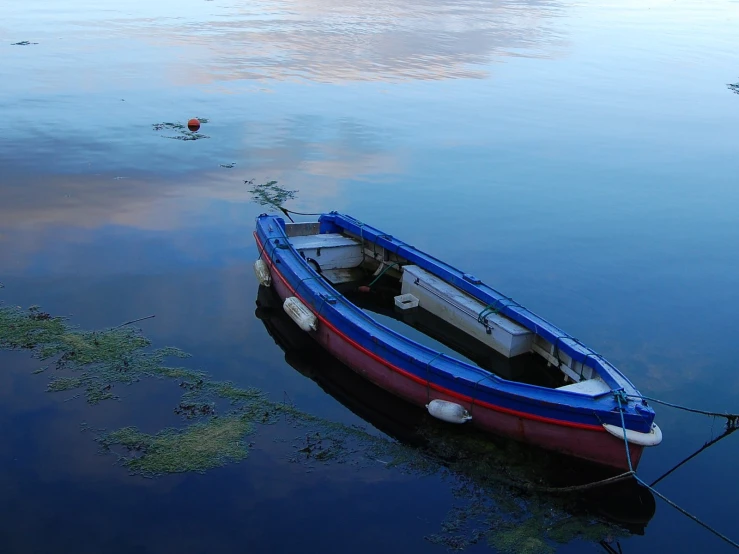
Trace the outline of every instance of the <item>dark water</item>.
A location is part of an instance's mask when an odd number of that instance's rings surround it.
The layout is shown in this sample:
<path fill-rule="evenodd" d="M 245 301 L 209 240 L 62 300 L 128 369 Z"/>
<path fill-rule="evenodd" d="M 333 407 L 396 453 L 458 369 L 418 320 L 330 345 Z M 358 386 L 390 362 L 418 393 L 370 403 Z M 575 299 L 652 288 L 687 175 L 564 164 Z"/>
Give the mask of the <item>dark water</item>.
<path fill-rule="evenodd" d="M 289 206 L 298 211 L 343 210 L 479 276 L 592 346 L 620 367 L 644 393 L 686 404 L 736 412 L 739 383 L 735 360 L 739 278 L 738 96 L 726 85 L 739 81 L 736 48 L 739 8 L 735 2 L 633 2 L 599 6 L 555 1 L 380 0 L 376 2 L 260 1 L 125 2 L 10 0 L 0 6 L 0 265 L 1 301 L 24 306 L 36 304 L 85 328 L 107 327 L 153 313 L 141 326 L 157 345 L 174 344 L 194 354 L 190 362 L 217 377 L 289 398 L 302 409 L 337 422 L 362 423 L 362 419 L 292 367 L 254 313 L 257 285 L 250 267 L 257 254 L 250 234 L 258 212 L 243 181 L 275 181 L 299 193 Z M 132 477 L 78 428 L 82 420 L 98 428 L 135 424 L 150 432 L 175 422 L 168 393 L 154 386 L 130 387 L 122 401 L 95 407 L 44 391 L 45 377 L 30 374 L 40 363 L 22 352 L 0 352 L 0 552 L 425 551 L 444 551 L 423 537 L 436 531 L 454 501 L 448 481 L 438 478 L 336 466 L 307 468 L 287 462 L 281 446 L 263 433 L 246 461 L 201 475 L 187 474 L 151 480 Z M 660 483 L 660 490 L 728 535 L 735 531 L 739 444 L 733 435 Z M 665 443 L 645 455 L 639 471 L 649 481 L 719 432 L 722 424 L 662 408 L 657 412 Z M 728 547 L 662 503 L 643 533 L 620 541 L 624 552 L 724 550 Z M 170 140 L 177 131 L 153 131 L 153 124 L 185 121 L 193 115 L 208 119 L 199 141 Z M 584 540 L 560 547 L 571 553 L 596 549 Z"/>

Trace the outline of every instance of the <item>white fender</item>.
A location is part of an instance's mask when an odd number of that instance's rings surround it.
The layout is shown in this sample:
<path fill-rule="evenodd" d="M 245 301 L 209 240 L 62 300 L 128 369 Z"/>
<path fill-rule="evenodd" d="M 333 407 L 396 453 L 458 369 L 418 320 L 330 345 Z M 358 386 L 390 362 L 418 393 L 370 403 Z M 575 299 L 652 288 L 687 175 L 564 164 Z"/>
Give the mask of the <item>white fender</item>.
<path fill-rule="evenodd" d="M 639 432 L 634 430 L 626 429 L 626 438 L 629 443 L 642 446 L 656 446 L 662 442 L 662 433 L 660 428 L 653 422 L 651 430 L 647 433 Z M 603 427 L 611 434 L 623 441 L 624 437 L 624 429 L 620 426 L 603 423 Z"/>
<path fill-rule="evenodd" d="M 429 414 L 436 418 L 450 423 L 461 424 L 472 419 L 472 416 L 459 404 L 439 399 L 435 399 L 426 405 Z"/>
<path fill-rule="evenodd" d="M 262 259 L 258 259 L 254 264 L 254 271 L 257 278 L 261 285 L 268 287 L 271 285 L 271 275 L 268 267 L 266 263 Z"/>
<path fill-rule="evenodd" d="M 302 330 L 307 332 L 316 330 L 317 326 L 317 318 L 297 297 L 287 297 L 283 304 L 283 309 L 289 316 Z"/>

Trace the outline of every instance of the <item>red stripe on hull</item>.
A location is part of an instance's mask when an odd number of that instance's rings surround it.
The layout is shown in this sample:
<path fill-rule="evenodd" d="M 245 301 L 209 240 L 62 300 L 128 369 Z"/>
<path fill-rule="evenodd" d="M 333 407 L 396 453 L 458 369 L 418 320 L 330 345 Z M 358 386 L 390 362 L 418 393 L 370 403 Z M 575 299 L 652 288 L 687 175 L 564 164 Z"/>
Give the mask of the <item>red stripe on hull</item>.
<path fill-rule="evenodd" d="M 429 400 L 442 399 L 462 404 L 473 415 L 472 424 L 480 429 L 551 450 L 622 470 L 629 470 L 623 442 L 605 431 L 602 427 L 552 420 L 531 414 L 524 414 L 486 403 L 474 402 L 468 397 L 432 384 L 429 386 L 425 380 L 394 366 L 345 336 L 329 322 L 318 315 L 319 323 L 318 330 L 310 335 L 333 355 L 357 373 L 384 389 L 418 406 L 425 406 Z M 275 288 L 281 299 L 291 296 L 300 297 L 266 256 L 265 260 L 270 266 Z M 632 464 L 635 470 L 644 450 L 641 446 L 630 444 Z M 261 250 L 261 243 L 257 240 Z"/>

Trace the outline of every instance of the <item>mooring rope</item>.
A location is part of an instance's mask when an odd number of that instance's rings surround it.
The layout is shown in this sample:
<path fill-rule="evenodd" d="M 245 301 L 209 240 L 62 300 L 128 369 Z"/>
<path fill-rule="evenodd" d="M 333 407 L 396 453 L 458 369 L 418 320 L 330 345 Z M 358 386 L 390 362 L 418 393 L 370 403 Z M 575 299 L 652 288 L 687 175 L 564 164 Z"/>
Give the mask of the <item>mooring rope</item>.
<path fill-rule="evenodd" d="M 705 450 L 711 446 L 717 443 L 733 433 L 739 430 L 739 427 L 727 427 L 721 435 L 706 442 L 701 447 L 664 473 L 659 477 L 650 483 L 650 486 L 654 486 L 661 481 Z"/>
<path fill-rule="evenodd" d="M 601 480 L 580 485 L 557 487 L 548 487 L 531 484 L 521 484 L 520 486 L 528 490 L 532 490 L 536 492 L 555 493 L 564 493 L 582 491 L 615 483 L 626 480 L 636 475 L 634 471 L 628 471 L 621 474 L 607 478 Z"/>
<path fill-rule="evenodd" d="M 643 480 L 639 476 L 633 469 L 632 464 L 624 417 L 624 411 L 622 405 L 622 400 L 626 402 L 630 395 L 626 395 L 623 390 L 616 390 L 613 394 L 618 403 L 623 433 L 626 454 L 629 469 L 635 480 L 645 487 L 668 504 L 706 529 L 710 532 L 735 548 L 739 549 L 739 544 L 690 513 L 672 501 Z M 727 417 L 727 414 L 717 414 L 698 410 L 694 410 L 652 399 L 652 401 L 669 405 L 678 408 L 697 413 Z M 642 398 L 646 399 L 646 397 L 637 397 Z"/>
<path fill-rule="evenodd" d="M 290 215 L 291 214 L 307 216 L 317 216 L 324 215 L 321 213 L 307 213 L 290 210 L 281 206 L 276 206 L 279 210 L 283 212 L 290 220 L 290 221 L 294 223 L 294 221 Z"/>
<path fill-rule="evenodd" d="M 691 408 L 653 398 L 641 395 L 626 395 L 628 398 L 644 400 L 689 412 L 714 417 L 721 417 L 726 418 L 729 425 L 732 426 L 737 426 L 739 423 L 739 414 L 734 414 L 723 412 L 714 412 Z"/>
<path fill-rule="evenodd" d="M 675 503 L 648 484 L 637 475 L 635 473 L 634 477 L 637 481 L 663 500 L 671 506 L 703 527 L 716 536 L 723 540 L 730 545 L 739 550 L 739 544 L 690 513 Z"/>

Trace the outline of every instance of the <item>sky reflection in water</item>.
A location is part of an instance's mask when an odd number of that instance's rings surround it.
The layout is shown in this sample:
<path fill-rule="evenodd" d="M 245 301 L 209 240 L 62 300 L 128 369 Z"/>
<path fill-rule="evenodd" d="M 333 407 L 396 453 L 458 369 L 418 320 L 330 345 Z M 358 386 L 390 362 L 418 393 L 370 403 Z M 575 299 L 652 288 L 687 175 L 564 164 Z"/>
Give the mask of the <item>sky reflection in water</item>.
<path fill-rule="evenodd" d="M 0 278 L 3 301 L 25 305 L 38 303 L 87 327 L 108 326 L 156 312 L 146 329 L 155 340 L 184 347 L 215 376 L 256 385 L 278 396 L 286 391 L 307 410 L 351 422 L 358 420 L 287 366 L 253 315 L 253 217 L 263 209 L 250 204 L 245 179 L 274 180 L 299 191 L 294 210 L 344 210 L 476 274 L 585 341 L 620 366 L 644 392 L 695 405 L 732 410 L 739 387 L 735 369 L 734 316 L 739 301 L 737 240 L 739 98 L 726 86 L 739 80 L 735 56 L 737 3 L 659 2 L 592 6 L 563 2 L 382 1 L 378 2 L 130 2 L 114 7 L 96 2 L 12 1 L 0 7 L 0 109 L 6 127 L 0 139 Z M 155 485 L 133 481 L 95 455 L 92 441 L 76 432 L 79 421 L 93 418 L 102 425 L 170 421 L 155 392 L 132 393 L 147 415 L 131 415 L 131 400 L 97 410 L 42 394 L 43 385 L 23 355 L 0 353 L 1 366 L 15 368 L 3 376 L 2 426 L 13 433 L 2 453 L 2 486 L 15 511 L 0 535 L 18 550 L 24 535 L 31 536 L 34 506 L 63 549 L 77 542 L 82 529 L 64 530 L 63 499 L 78 494 L 82 503 L 119 503 L 121 513 L 136 513 L 111 523 L 87 505 L 76 506 L 100 531 L 96 551 L 120 539 L 119 551 L 170 546 L 165 537 L 182 536 L 198 552 L 188 510 L 178 507 L 160 530 L 153 526 L 171 491 L 199 501 L 231 479 L 245 488 L 222 499 L 221 520 L 209 519 L 208 547 L 231 548 L 237 522 L 260 541 L 276 538 L 267 520 L 289 517 L 296 537 L 354 547 L 358 520 L 365 520 L 365 549 L 385 548 L 387 533 L 397 538 L 396 547 L 435 549 L 422 541 L 450 502 L 444 485 L 328 471 L 313 479 L 266 452 L 216 475 L 174 478 Z M 731 532 L 736 440 L 729 438 L 662 484 L 665 492 L 726 532 Z M 710 424 L 664 410 L 658 416 L 667 441 L 643 460 L 643 473 L 656 475 L 710 436 Z M 625 542 L 630 552 L 722 546 L 663 507 L 643 537 Z M 164 139 L 153 124 L 184 121 L 196 115 L 210 119 L 201 131 L 211 138 L 189 142 Z M 321 528 L 309 514 L 331 515 L 334 525 Z M 363 505 L 357 500 L 372 494 L 383 504 Z M 265 514 L 247 524 L 236 513 Z M 130 525 L 139 528 L 146 541 L 131 539 Z M 409 512 L 421 518 L 395 527 Z M 260 483 L 243 475 L 274 476 Z"/>

